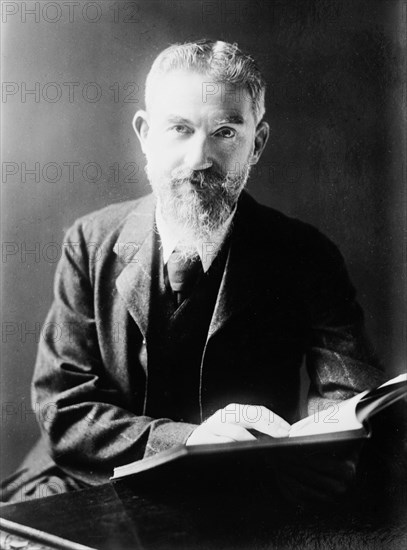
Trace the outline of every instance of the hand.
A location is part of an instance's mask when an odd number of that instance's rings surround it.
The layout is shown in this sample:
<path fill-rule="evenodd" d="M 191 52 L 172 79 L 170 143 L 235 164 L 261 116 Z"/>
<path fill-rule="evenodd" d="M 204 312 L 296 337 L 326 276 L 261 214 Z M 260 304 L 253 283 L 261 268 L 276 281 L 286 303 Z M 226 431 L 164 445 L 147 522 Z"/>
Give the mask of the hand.
<path fill-rule="evenodd" d="M 273 437 L 287 437 L 290 428 L 290 424 L 276 414 L 263 406 L 236 404 L 232 403 L 217 411 L 192 432 L 186 443 L 187 446 L 194 445 L 256 440 L 256 437 L 251 434 L 248 430 L 253 429 Z"/>

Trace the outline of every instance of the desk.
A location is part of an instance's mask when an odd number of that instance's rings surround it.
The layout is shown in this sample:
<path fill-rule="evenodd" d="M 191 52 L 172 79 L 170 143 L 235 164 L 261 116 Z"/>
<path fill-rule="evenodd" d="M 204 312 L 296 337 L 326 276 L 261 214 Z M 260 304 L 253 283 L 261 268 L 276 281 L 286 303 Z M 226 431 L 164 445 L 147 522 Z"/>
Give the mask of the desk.
<path fill-rule="evenodd" d="M 406 506 L 405 497 L 389 501 L 366 499 L 362 502 L 345 503 L 340 506 L 330 505 L 319 511 L 307 512 L 301 507 L 290 507 L 254 494 L 240 498 L 236 495 L 199 495 L 166 493 L 137 495 L 125 479 L 81 491 L 0 507 L 0 516 L 7 521 L 1 526 L 5 533 L 10 532 L 9 520 L 66 539 L 71 543 L 52 538 L 43 539 L 48 548 L 79 550 L 82 546 L 103 550 L 171 550 L 205 550 L 289 548 L 307 550 L 319 548 L 342 549 L 346 548 L 400 550 L 407 547 Z"/>

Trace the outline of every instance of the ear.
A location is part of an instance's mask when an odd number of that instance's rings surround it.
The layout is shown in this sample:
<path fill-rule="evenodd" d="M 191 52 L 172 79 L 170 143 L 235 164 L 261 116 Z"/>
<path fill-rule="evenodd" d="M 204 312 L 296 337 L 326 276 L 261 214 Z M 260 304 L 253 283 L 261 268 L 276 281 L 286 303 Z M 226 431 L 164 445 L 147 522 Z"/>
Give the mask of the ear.
<path fill-rule="evenodd" d="M 149 127 L 148 120 L 148 116 L 147 112 L 143 110 L 138 110 L 134 116 L 132 123 L 135 132 L 140 142 L 143 153 L 146 153 L 146 143 L 148 135 Z"/>
<path fill-rule="evenodd" d="M 250 164 L 255 165 L 259 160 L 265 147 L 269 137 L 270 132 L 270 128 L 268 122 L 262 121 L 257 125 L 256 130 L 254 144 L 254 148 L 250 160 Z"/>

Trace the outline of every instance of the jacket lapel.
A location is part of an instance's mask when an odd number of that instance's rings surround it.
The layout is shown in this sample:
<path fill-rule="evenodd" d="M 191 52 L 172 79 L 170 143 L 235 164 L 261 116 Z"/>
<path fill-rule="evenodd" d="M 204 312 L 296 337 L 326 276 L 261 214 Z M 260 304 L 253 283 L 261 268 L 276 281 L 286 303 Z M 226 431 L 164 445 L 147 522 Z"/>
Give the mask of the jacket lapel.
<path fill-rule="evenodd" d="M 268 245 L 262 242 L 262 230 L 256 202 L 244 191 L 240 198 L 234 221 L 229 252 L 208 334 L 208 339 L 221 329 L 231 318 L 259 297 L 260 292 L 264 296 L 265 286 L 263 281 L 270 269 L 270 258 L 267 253 Z M 152 194 L 141 200 L 125 222 L 114 249 L 125 267 L 116 280 L 116 286 L 129 312 L 136 322 L 144 337 L 147 333 L 150 307 L 152 265 L 155 239 L 154 231 L 155 211 L 155 199 Z"/>
<path fill-rule="evenodd" d="M 144 337 L 147 333 L 150 303 L 152 268 L 155 238 L 154 232 L 155 212 L 155 196 L 149 195 L 139 203 L 127 219 L 114 247 L 115 252 L 125 266 L 116 280 L 116 286 L 129 312 L 137 324 Z"/>
<path fill-rule="evenodd" d="M 234 221 L 229 252 L 208 334 L 208 339 L 221 329 L 229 320 L 239 312 L 245 309 L 247 305 L 258 299 L 260 293 L 264 293 L 265 288 L 263 282 L 264 278 L 268 276 L 265 271 L 270 270 L 270 263 L 269 256 L 266 257 L 267 246 L 262 241 L 262 233 L 257 214 L 255 210 L 256 202 L 244 191 L 240 198 Z"/>

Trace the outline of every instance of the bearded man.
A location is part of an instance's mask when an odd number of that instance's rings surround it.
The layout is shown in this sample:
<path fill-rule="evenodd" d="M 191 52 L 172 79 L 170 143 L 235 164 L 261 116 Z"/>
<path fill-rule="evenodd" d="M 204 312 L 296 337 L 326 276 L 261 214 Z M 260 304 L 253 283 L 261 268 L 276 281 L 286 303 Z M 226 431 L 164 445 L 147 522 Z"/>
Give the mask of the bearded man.
<path fill-rule="evenodd" d="M 382 372 L 375 366 L 364 336 L 363 316 L 338 249 L 314 228 L 255 202 L 244 190 L 252 166 L 258 162 L 269 137 L 269 125 L 264 120 L 265 83 L 253 59 L 240 51 L 236 44 L 205 40 L 166 48 L 155 60 L 146 82 L 146 110 L 137 112 L 132 122 L 147 160 L 146 172 L 154 194 L 135 201 L 113 205 L 78 220 L 66 235 L 65 252 L 56 272 L 55 299 L 46 322 L 47 333 L 40 343 L 33 382 L 33 401 L 42 433 L 41 442 L 5 486 L 3 499 L 24 499 L 74 489 L 107 481 L 116 466 L 147 457 L 174 446 L 254 440 L 251 428 L 274 437 L 284 437 L 300 415 L 300 367 L 305 362 L 309 377 L 308 414 L 328 401 L 346 398 L 382 382 Z M 321 474 L 320 493 L 343 489 L 356 464 L 350 458 Z M 256 407 L 257 415 L 243 414 L 247 407 Z"/>

